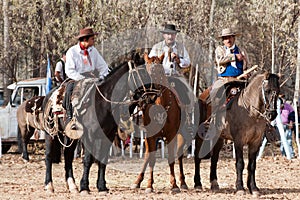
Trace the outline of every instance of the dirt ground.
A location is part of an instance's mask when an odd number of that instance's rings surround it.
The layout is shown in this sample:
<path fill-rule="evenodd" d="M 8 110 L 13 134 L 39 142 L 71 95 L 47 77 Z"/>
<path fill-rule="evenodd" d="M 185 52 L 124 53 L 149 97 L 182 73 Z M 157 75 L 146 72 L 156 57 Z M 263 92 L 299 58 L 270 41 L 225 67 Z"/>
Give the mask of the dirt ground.
<path fill-rule="evenodd" d="M 139 190 L 131 190 L 130 185 L 134 182 L 142 164 L 142 159 L 137 158 L 137 155 L 130 159 L 127 155 L 125 158 L 119 157 L 111 158 L 107 167 L 107 173 L 106 175 L 107 185 L 111 190 L 107 193 L 98 193 L 96 187 L 97 166 L 94 164 L 91 169 L 90 180 L 90 187 L 91 191 L 90 195 L 72 194 L 68 193 L 64 178 L 64 167 L 63 163 L 53 165 L 53 175 L 55 194 L 48 194 L 44 190 L 45 164 L 43 150 L 36 153 L 30 153 L 30 163 L 24 163 L 20 154 L 15 153 L 13 149 L 0 158 L 0 200 L 13 199 L 99 199 L 220 199 L 224 200 L 241 199 L 254 199 L 247 189 L 245 196 L 237 196 L 235 193 L 235 161 L 231 155 L 226 155 L 222 154 L 218 166 L 218 174 L 220 191 L 214 193 L 210 191 L 209 174 L 209 168 L 210 164 L 207 159 L 202 162 L 201 167 L 203 190 L 197 191 L 193 189 L 193 180 L 194 168 L 193 159 L 184 158 L 184 166 L 186 178 L 189 189 L 176 194 L 170 194 L 169 183 L 169 170 L 166 158 L 162 159 L 158 156 L 154 174 L 154 192 L 150 194 L 145 194 L 145 189 L 148 177 L 147 175 Z M 257 162 L 256 179 L 257 185 L 260 189 L 260 195 L 259 199 L 300 199 L 300 180 L 299 176 L 300 168 L 300 159 L 287 160 L 278 154 L 274 156 L 270 153 L 271 149 L 265 148 L 265 154 L 262 159 Z M 82 164 L 81 159 L 74 160 L 74 173 L 78 187 L 82 173 Z M 246 180 L 247 170 L 244 170 L 244 180 Z M 176 163 L 176 171 L 178 175 L 178 166 Z M 246 159 L 245 164 L 248 164 Z"/>

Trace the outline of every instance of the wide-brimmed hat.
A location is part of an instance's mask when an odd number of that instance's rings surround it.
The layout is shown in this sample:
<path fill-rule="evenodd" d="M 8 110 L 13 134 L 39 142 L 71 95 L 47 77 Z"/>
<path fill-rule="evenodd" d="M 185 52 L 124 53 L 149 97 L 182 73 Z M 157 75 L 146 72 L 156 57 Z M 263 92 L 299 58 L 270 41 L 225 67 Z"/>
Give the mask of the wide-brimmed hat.
<path fill-rule="evenodd" d="M 177 31 L 175 25 L 171 24 L 166 24 L 163 30 L 160 30 L 161 33 L 175 33 L 180 32 L 178 29 Z"/>
<path fill-rule="evenodd" d="M 228 36 L 239 36 L 240 34 L 241 33 L 237 33 L 234 29 L 230 28 L 227 28 L 223 29 L 220 36 L 218 37 L 220 38 Z"/>
<path fill-rule="evenodd" d="M 81 29 L 78 36 L 75 37 L 78 38 L 78 39 L 83 37 L 88 36 L 98 35 L 98 33 L 93 31 L 93 29 L 89 27 L 88 27 Z"/>

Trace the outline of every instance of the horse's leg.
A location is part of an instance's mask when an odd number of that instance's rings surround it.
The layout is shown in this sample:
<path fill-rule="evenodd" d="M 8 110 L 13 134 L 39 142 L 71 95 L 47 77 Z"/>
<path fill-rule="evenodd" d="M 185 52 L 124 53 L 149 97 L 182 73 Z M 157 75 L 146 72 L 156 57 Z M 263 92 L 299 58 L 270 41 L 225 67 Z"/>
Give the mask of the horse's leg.
<path fill-rule="evenodd" d="M 89 188 L 89 175 L 90 169 L 93 163 L 93 158 L 89 150 L 87 149 L 85 149 L 85 153 L 83 161 L 83 173 L 82 178 L 80 182 L 80 193 L 89 193 L 90 189 Z"/>
<path fill-rule="evenodd" d="M 142 168 L 142 169 L 135 182 L 131 185 L 131 189 L 141 188 L 140 187 L 140 185 L 143 180 L 144 180 L 144 176 L 147 166 L 149 162 L 150 156 L 149 147 L 148 143 L 149 145 L 149 139 L 147 138 L 145 138 L 145 147 L 144 162 Z M 155 142 L 154 145 L 155 147 Z"/>
<path fill-rule="evenodd" d="M 168 157 L 168 161 L 170 169 L 170 175 L 171 191 L 174 192 L 180 192 L 180 190 L 176 183 L 175 170 L 174 172 L 175 158 L 175 153 L 176 155 L 175 149 L 177 141 L 177 135 L 175 135 L 175 136 L 168 144 L 168 152 L 169 156 Z"/>
<path fill-rule="evenodd" d="M 20 138 L 19 139 L 21 140 L 22 150 L 22 158 L 27 162 L 29 161 L 29 157 L 28 152 L 27 145 L 29 142 L 30 138 L 33 134 L 34 129 L 32 130 L 31 126 L 29 131 L 28 129 L 27 131 L 27 127 L 25 126 L 21 126 L 23 127 L 18 127 L 18 133 Z"/>
<path fill-rule="evenodd" d="M 224 142 L 224 140 L 220 138 L 218 138 L 216 143 L 214 147 L 213 148 L 211 158 L 210 174 L 211 190 L 219 190 L 219 185 L 217 181 L 217 165 L 219 157 L 219 154 L 223 146 Z"/>
<path fill-rule="evenodd" d="M 106 170 L 106 165 L 108 161 L 108 156 L 109 156 L 108 152 L 109 152 L 111 146 L 111 142 L 107 141 L 103 139 L 104 140 L 100 140 L 101 144 L 100 146 L 102 147 L 99 152 L 99 154 L 96 154 L 96 158 L 99 159 L 98 164 L 98 172 L 97 187 L 99 192 L 106 192 L 109 190 L 106 186 L 105 174 Z M 105 153 L 106 152 L 108 153 Z"/>
<path fill-rule="evenodd" d="M 236 190 L 237 190 L 236 194 L 240 195 L 245 193 L 245 190 L 243 186 L 243 171 L 244 167 L 243 152 L 243 145 L 241 144 L 239 144 L 234 141 L 234 145 L 236 156 L 236 173 L 237 177 L 236 182 Z"/>
<path fill-rule="evenodd" d="M 182 135 L 180 134 L 178 134 L 177 137 L 177 148 L 178 146 L 177 154 L 179 166 L 180 174 L 180 178 L 179 176 L 180 182 L 180 188 L 183 189 L 188 189 L 188 187 L 185 181 L 185 177 L 183 169 L 183 150 L 185 143 L 185 141 Z"/>
<path fill-rule="evenodd" d="M 200 164 L 201 160 L 199 156 L 200 151 L 203 140 L 197 135 L 196 134 L 195 143 L 194 160 L 195 164 L 194 167 L 195 165 L 194 180 L 194 188 L 197 189 L 201 190 L 202 188 L 202 186 L 200 174 Z"/>
<path fill-rule="evenodd" d="M 75 149 L 77 145 L 77 140 L 70 140 L 68 137 L 66 145 L 69 146 L 71 143 L 71 146 L 64 149 L 65 167 L 65 178 L 67 183 L 67 187 L 70 192 L 73 193 L 78 193 L 78 189 L 75 183 L 75 180 L 73 174 L 73 170 L 72 163 L 74 159 L 74 155 Z"/>
<path fill-rule="evenodd" d="M 45 186 L 45 191 L 53 193 L 54 191 L 52 176 L 52 157 L 53 151 L 52 153 L 53 141 L 54 141 L 52 137 L 48 134 L 45 134 L 45 140 L 46 146 L 45 159 L 46 169 Z"/>
<path fill-rule="evenodd" d="M 248 173 L 247 182 L 247 186 L 251 194 L 258 196 L 259 194 L 259 190 L 257 186 L 256 185 L 255 177 L 256 163 L 256 159 L 260 146 L 261 145 L 254 144 L 250 144 L 248 150 Z"/>
<path fill-rule="evenodd" d="M 156 150 L 157 150 L 156 146 L 156 142 L 157 138 L 156 137 L 152 137 L 148 139 L 148 146 L 149 158 L 148 156 L 149 168 L 150 176 L 148 180 L 147 189 L 144 191 L 147 193 L 149 193 L 153 191 L 153 187 L 154 179 L 153 175 L 155 163 L 156 161 Z"/>

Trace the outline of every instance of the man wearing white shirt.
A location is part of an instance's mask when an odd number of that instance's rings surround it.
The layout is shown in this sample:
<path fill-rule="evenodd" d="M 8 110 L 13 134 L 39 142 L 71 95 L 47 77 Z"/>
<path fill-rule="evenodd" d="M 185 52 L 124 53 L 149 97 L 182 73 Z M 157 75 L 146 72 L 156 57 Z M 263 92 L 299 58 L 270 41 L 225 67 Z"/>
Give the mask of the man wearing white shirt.
<path fill-rule="evenodd" d="M 179 30 L 176 30 L 175 24 L 165 24 L 164 29 L 159 31 L 162 33 L 164 40 L 154 45 L 149 53 L 149 57 L 160 56 L 164 53 L 164 59 L 162 64 L 164 68 L 165 74 L 168 76 L 177 75 L 178 73 L 177 68 L 188 68 L 190 65 L 190 58 L 188 53 L 186 49 L 182 43 L 176 41 L 176 37 Z M 192 110 L 193 105 L 194 107 L 193 101 L 190 97 L 189 93 L 193 94 L 192 90 L 184 77 L 177 76 L 177 81 L 174 88 L 176 92 L 182 107 L 185 111 L 185 113 L 182 113 L 182 118 L 185 122 L 185 126 L 181 126 L 181 132 L 188 133 L 184 137 L 186 136 L 189 137 L 194 134 L 194 125 L 191 120 Z M 184 92 L 184 91 L 180 89 L 184 87 L 187 88 L 188 92 Z"/>
<path fill-rule="evenodd" d="M 103 80 L 105 76 L 107 76 L 109 72 L 108 66 L 98 51 L 94 46 L 95 35 L 99 33 L 95 33 L 92 28 L 86 27 L 88 28 L 81 29 L 79 35 L 75 38 L 77 38 L 79 42 L 68 50 L 66 54 L 65 72 L 68 77 L 69 78 L 75 81 L 81 80 L 85 78 L 99 78 L 99 80 Z M 72 119 L 73 113 L 72 105 L 70 99 L 72 92 L 74 88 L 74 82 L 72 82 L 67 85 L 66 92 L 64 100 L 64 106 L 67 112 L 67 120 L 66 124 Z M 77 128 L 72 126 L 72 130 Z"/>
<path fill-rule="evenodd" d="M 166 74 L 171 75 L 173 71 L 175 74 L 176 72 L 176 65 L 180 65 L 178 67 L 185 68 L 189 67 L 190 63 L 190 59 L 188 53 L 185 48 L 182 44 L 176 41 L 176 36 L 179 31 L 178 29 L 177 31 L 175 25 L 171 24 L 166 24 L 163 30 L 159 31 L 163 34 L 164 41 L 158 43 L 153 46 L 150 52 L 149 57 L 157 56 L 161 56 L 164 52 L 165 56 L 163 61 L 163 65 Z"/>

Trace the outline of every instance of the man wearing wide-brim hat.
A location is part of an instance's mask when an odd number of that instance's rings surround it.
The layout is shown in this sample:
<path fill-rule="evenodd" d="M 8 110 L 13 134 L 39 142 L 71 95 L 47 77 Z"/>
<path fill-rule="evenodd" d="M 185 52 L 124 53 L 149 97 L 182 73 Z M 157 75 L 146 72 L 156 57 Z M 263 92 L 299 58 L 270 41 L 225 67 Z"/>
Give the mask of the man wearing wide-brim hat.
<path fill-rule="evenodd" d="M 74 38 L 78 39 L 78 43 L 70 48 L 69 49 L 66 54 L 65 72 L 69 79 L 76 81 L 78 81 L 88 77 L 91 78 L 98 78 L 99 80 L 103 80 L 105 76 L 109 74 L 108 66 L 98 51 L 94 46 L 95 36 L 99 34 L 95 32 L 91 27 L 87 27 L 80 30 L 78 35 Z M 74 87 L 74 82 L 72 82 L 67 85 L 66 92 L 64 100 L 63 105 L 67 112 L 67 120 L 66 124 L 72 120 L 73 114 L 73 110 L 70 98 Z M 76 130 L 76 127 L 72 126 L 71 125 L 71 129 Z"/>
<path fill-rule="evenodd" d="M 174 24 L 165 24 L 164 28 L 159 31 L 162 33 L 164 40 L 158 43 L 153 46 L 150 52 L 149 57 L 158 56 L 162 56 L 160 55 L 165 54 L 165 56 L 163 62 L 163 66 L 166 74 L 169 74 L 176 73 L 176 67 L 185 68 L 189 67 L 190 63 L 190 60 L 189 55 L 185 48 L 183 44 L 176 41 L 176 36 L 179 31 L 180 30 L 177 30 Z"/>
<path fill-rule="evenodd" d="M 231 96 L 231 97 L 237 94 L 238 90 L 237 86 L 233 85 L 228 85 L 227 87 L 230 91 L 228 96 L 225 91 L 224 84 L 231 81 L 236 77 L 240 76 L 247 67 L 247 63 L 248 61 L 246 51 L 242 49 L 235 44 L 235 38 L 241 34 L 236 32 L 233 28 L 226 28 L 221 31 L 221 34 L 217 37 L 222 40 L 223 44 L 222 46 L 218 46 L 215 51 L 215 60 L 217 67 L 218 74 L 218 78 L 213 84 L 210 93 L 210 97 L 208 102 L 211 102 L 212 108 L 212 113 L 216 113 L 211 116 L 211 122 L 213 122 L 218 131 L 221 131 L 224 125 L 225 119 L 226 109 L 220 109 L 225 103 L 228 97 Z"/>
<path fill-rule="evenodd" d="M 164 40 L 158 43 L 153 46 L 150 52 L 149 57 L 157 56 L 159 57 L 164 53 L 164 58 L 162 64 L 166 75 L 175 75 L 179 74 L 178 69 L 181 68 L 188 68 L 190 65 L 190 60 L 189 55 L 186 49 L 182 43 L 176 41 L 176 36 L 179 31 L 174 24 L 164 24 L 164 28 L 160 30 L 163 36 Z M 178 82 L 174 83 L 174 89 L 178 92 L 179 101 L 181 101 L 181 107 L 185 109 L 186 113 L 183 112 L 182 115 L 183 119 L 191 119 L 191 111 L 194 104 L 192 99 L 186 100 L 192 96 L 193 96 L 193 92 L 191 88 L 184 77 L 179 78 L 177 75 Z M 187 141 L 188 139 L 185 134 L 193 135 L 194 128 L 192 122 L 188 122 L 192 120 L 182 120 L 185 121 L 185 126 L 181 126 L 181 132 Z M 187 88 L 188 92 L 186 91 L 182 92 L 182 88 Z M 192 94 L 189 96 L 185 94 Z M 188 103 L 182 103 L 184 102 L 190 102 Z"/>
<path fill-rule="evenodd" d="M 233 28 L 226 28 L 222 30 L 221 34 L 218 38 L 222 39 L 223 42 L 223 46 L 219 46 L 217 47 L 215 52 L 217 68 L 219 74 L 217 75 L 220 77 L 236 77 L 242 74 L 243 72 L 247 67 L 247 63 L 248 61 L 246 51 L 238 47 L 235 43 L 235 41 L 236 37 L 240 35 L 240 34 L 236 32 Z"/>

